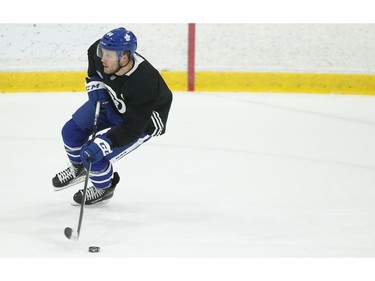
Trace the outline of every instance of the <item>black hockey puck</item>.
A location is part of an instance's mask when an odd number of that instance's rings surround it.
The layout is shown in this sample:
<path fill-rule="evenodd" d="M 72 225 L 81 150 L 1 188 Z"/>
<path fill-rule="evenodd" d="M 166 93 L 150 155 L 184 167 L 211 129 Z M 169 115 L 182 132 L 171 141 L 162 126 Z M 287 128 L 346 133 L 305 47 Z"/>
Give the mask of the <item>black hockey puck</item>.
<path fill-rule="evenodd" d="M 89 252 L 94 253 L 96 253 L 100 251 L 100 247 L 96 246 L 90 246 L 89 248 Z"/>

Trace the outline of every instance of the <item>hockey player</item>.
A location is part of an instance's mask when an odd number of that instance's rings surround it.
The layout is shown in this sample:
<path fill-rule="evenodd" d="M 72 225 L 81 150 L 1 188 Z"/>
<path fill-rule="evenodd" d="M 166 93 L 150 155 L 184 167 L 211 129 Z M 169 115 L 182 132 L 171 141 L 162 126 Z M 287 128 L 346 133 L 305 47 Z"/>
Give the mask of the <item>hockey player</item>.
<path fill-rule="evenodd" d="M 123 157 L 151 138 L 165 133 L 168 115 L 172 101 L 172 93 L 159 73 L 146 59 L 136 52 L 137 46 L 137 39 L 133 32 L 121 27 L 107 33 L 99 40 L 92 44 L 88 50 L 88 78 L 86 78 L 86 87 L 88 94 L 88 101 L 77 110 L 62 128 L 62 137 L 66 152 L 71 164 L 68 168 L 56 174 L 52 181 L 55 191 L 61 190 L 74 185 L 85 180 L 89 160 L 93 161 L 89 176 L 92 186 L 87 188 L 85 205 L 91 205 L 112 198 L 115 188 L 119 181 L 119 174 L 113 171 L 112 163 Z M 99 100 L 101 104 L 98 126 L 99 131 L 107 129 L 104 133 L 99 132 L 94 141 L 89 140 L 93 127 L 95 104 Z M 83 196 L 83 189 L 74 194 L 73 199 L 77 204 L 81 204 Z"/>

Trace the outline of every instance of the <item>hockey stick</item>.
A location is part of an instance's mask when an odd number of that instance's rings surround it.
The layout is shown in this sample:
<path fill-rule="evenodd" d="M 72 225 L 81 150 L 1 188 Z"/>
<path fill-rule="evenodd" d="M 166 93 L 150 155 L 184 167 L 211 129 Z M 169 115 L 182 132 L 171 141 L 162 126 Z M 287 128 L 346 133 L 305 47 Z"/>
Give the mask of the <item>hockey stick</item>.
<path fill-rule="evenodd" d="M 79 239 L 80 232 L 83 218 L 84 208 L 86 197 L 87 187 L 89 180 L 89 175 L 91 170 L 92 162 L 91 158 L 88 162 L 88 167 L 85 179 L 85 183 L 84 186 L 82 199 L 80 208 L 80 212 L 78 225 L 77 232 L 74 232 L 72 228 L 68 227 L 65 228 L 64 233 L 65 235 L 68 239 L 77 240 Z M 99 116 L 100 108 L 100 101 L 97 101 L 96 106 L 94 120 L 92 137 L 92 141 L 95 139 L 97 131 L 97 125 Z"/>

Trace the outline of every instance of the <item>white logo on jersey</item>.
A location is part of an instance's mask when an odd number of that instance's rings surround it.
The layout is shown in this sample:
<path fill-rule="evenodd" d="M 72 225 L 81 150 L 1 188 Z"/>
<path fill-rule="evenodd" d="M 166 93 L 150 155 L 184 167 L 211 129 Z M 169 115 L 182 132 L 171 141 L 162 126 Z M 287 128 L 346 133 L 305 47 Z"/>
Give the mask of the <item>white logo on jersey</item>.
<path fill-rule="evenodd" d="M 118 112 L 122 114 L 126 112 L 126 106 L 123 100 L 117 98 L 116 92 L 109 86 L 105 84 L 105 88 L 106 88 L 118 111 Z"/>

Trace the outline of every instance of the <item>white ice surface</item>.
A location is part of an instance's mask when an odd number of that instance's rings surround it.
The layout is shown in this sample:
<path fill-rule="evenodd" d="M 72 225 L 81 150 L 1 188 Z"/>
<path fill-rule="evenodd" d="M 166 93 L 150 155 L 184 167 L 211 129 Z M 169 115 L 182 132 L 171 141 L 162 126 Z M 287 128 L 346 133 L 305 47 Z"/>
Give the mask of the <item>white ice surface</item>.
<path fill-rule="evenodd" d="M 150 141 L 114 165 L 119 173 L 121 178 L 113 199 L 107 204 L 85 208 L 80 241 L 73 242 L 64 237 L 63 230 L 68 226 L 77 229 L 79 207 L 71 206 L 72 196 L 82 185 L 58 192 L 52 191 L 51 180 L 56 172 L 66 167 L 67 162 L 60 135 L 61 126 L 86 99 L 86 93 L 28 93 L 24 94 L 0 94 L 0 101 L 1 190 L 0 203 L 0 258 L 18 257 L 93 257 L 86 249 L 92 245 L 101 246 L 101 252 L 94 257 L 190 258 L 286 258 L 317 257 L 342 258 L 375 257 L 375 96 L 235 93 L 175 93 L 166 135 Z"/>

